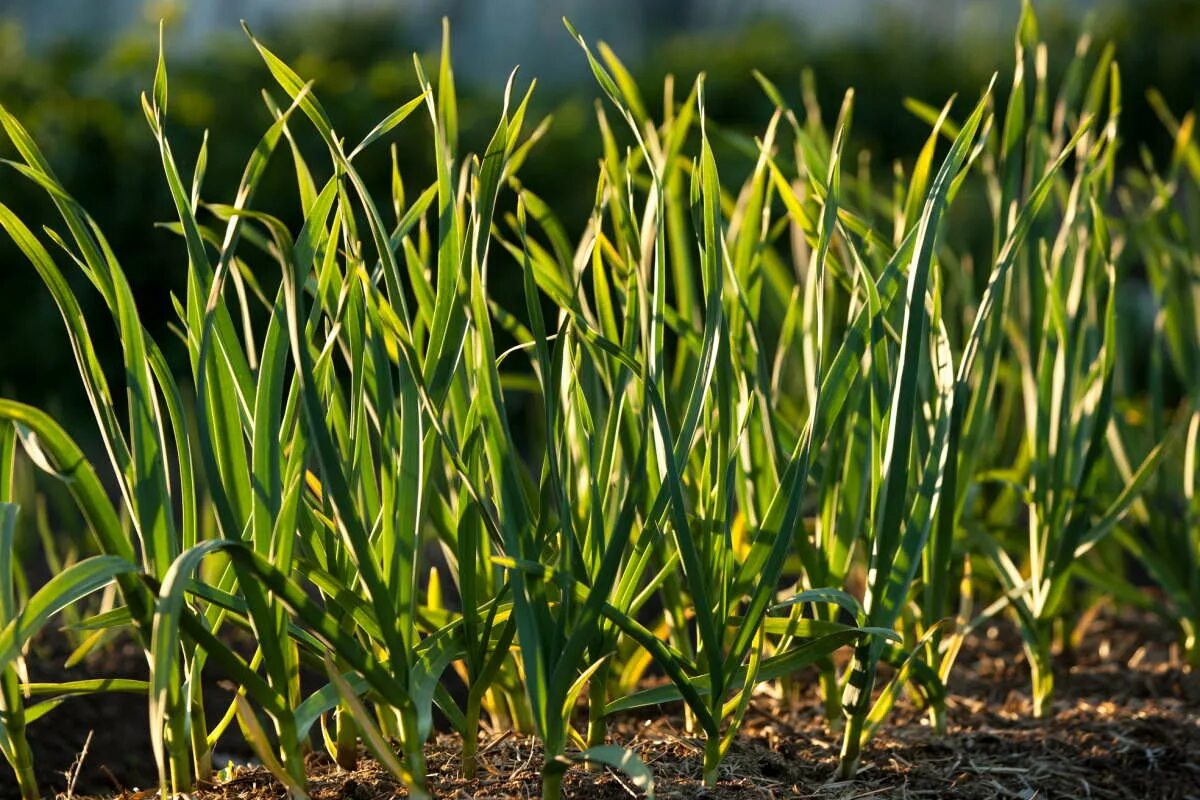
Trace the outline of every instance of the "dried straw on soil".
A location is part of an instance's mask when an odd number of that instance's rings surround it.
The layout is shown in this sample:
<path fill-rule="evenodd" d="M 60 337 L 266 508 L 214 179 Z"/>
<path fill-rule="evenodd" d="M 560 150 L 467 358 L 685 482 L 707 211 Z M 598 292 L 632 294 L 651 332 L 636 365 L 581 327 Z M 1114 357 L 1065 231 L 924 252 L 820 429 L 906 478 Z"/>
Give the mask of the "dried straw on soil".
<path fill-rule="evenodd" d="M 1053 719 L 1031 720 L 1024 665 L 1007 655 L 1013 652 L 1011 633 L 999 627 L 974 640 L 953 683 L 948 734 L 938 738 L 907 701 L 868 749 L 858 778 L 851 782 L 831 782 L 841 737 L 828 731 L 811 694 L 789 704 L 763 694 L 755 700 L 744 731 L 722 767 L 719 788 L 710 792 L 701 785 L 702 743 L 683 732 L 680 718 L 669 714 L 650 721 L 627 716 L 613 725 L 613 740 L 634 749 L 656 774 L 658 796 L 666 799 L 775 800 L 780 799 L 851 800 L 859 798 L 1089 798 L 1127 800 L 1200 798 L 1200 675 L 1183 671 L 1167 645 L 1143 640 L 1144 628 L 1130 620 L 1101 619 L 1074 655 L 1062 655 L 1061 690 Z M 535 741 L 507 732 L 492 733 L 481 745 L 479 778 L 468 783 L 459 777 L 458 740 L 443 734 L 428 748 L 431 787 L 437 797 L 475 800 L 538 797 L 541 754 Z M 312 756 L 309 762 L 313 800 L 380 800 L 405 794 L 373 761 L 364 760 L 355 772 L 342 771 L 324 756 Z M 275 800 L 285 793 L 261 768 L 245 768 L 229 783 L 200 792 L 198 800 Z M 567 797 L 607 800 L 637 796 L 620 773 L 570 770 L 564 789 Z"/>

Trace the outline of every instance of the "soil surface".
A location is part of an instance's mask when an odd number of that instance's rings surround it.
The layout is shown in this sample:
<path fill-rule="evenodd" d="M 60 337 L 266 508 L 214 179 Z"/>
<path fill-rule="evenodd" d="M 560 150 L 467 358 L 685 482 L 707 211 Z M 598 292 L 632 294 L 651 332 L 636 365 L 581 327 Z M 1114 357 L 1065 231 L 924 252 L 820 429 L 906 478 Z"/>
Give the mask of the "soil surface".
<path fill-rule="evenodd" d="M 73 785 L 72 798 L 131 795 L 136 788 L 156 785 L 158 778 L 152 750 L 147 699 L 143 694 L 103 693 L 73 697 L 28 727 L 27 735 L 34 758 L 39 787 L 48 796 L 64 796 Z M 81 663 L 69 669 L 62 666 L 73 651 L 64 634 L 47 627 L 33 642 L 25 660 L 31 682 L 59 682 L 99 678 L 148 679 L 148 665 L 142 648 L 125 637 L 92 651 Z M 204 688 L 205 706 L 210 726 L 223 715 L 235 696 L 230 686 L 216 680 Z M 234 724 L 217 747 L 218 756 L 244 762 L 250 758 L 250 751 Z M 0 800 L 19 800 L 20 795 L 8 766 L 0 756 Z"/>
<path fill-rule="evenodd" d="M 785 703 L 764 693 L 754 699 L 742 732 L 722 766 L 718 789 L 706 791 L 700 781 L 703 742 L 684 731 L 677 706 L 612 720 L 611 740 L 634 750 L 654 771 L 659 798 L 731 800 L 790 798 L 849 800 L 860 798 L 1083 798 L 1200 800 L 1200 675 L 1180 666 L 1168 632 L 1148 619 L 1102 616 L 1093 623 L 1074 652 L 1059 655 L 1053 718 L 1031 720 L 1026 668 L 1015 635 L 1001 623 L 968 640 L 950 685 L 948 734 L 937 737 L 920 712 L 904 699 L 863 755 L 859 776 L 852 782 L 832 781 L 841 737 L 828 729 L 815 694 L 815 678 L 798 701 Z M 95 731 L 77 777 L 74 796 L 101 795 L 127 800 L 151 800 L 157 792 L 136 790 L 156 783 L 143 697 L 117 695 L 75 699 L 29 728 L 45 790 L 60 791 L 89 731 Z M 509 732 L 484 732 L 477 779 L 467 782 L 460 777 L 458 739 L 443 733 L 427 746 L 430 787 L 437 798 L 533 798 L 539 796 L 540 749 L 532 739 Z M 375 762 L 364 758 L 356 771 L 343 771 L 324 755 L 309 758 L 310 788 L 313 800 L 379 800 L 406 795 Z M 197 792 L 196 800 L 273 800 L 287 796 L 261 767 L 235 768 L 233 780 Z M 572 768 L 564 781 L 565 797 L 606 800 L 639 796 L 622 773 Z M 144 660 L 134 647 L 116 647 L 85 665 L 85 673 L 132 677 L 144 675 Z M 45 680 L 83 677 L 79 672 L 34 668 Z M 215 688 L 209 714 L 222 713 L 230 695 Z M 246 758 L 236 741 L 223 749 L 238 762 Z M 16 796 L 0 777 L 0 799 Z"/>

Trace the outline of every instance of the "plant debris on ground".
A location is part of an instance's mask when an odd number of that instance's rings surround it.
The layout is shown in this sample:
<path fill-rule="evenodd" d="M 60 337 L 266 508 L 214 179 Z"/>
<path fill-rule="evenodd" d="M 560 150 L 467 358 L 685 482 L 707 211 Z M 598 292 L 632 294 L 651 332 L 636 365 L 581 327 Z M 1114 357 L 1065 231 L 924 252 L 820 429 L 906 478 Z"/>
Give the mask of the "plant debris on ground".
<path fill-rule="evenodd" d="M 1150 619 L 1102 615 L 1072 656 L 1058 654 L 1062 690 L 1052 718 L 1033 721 L 1023 665 L 1010 657 L 1013 631 L 997 624 L 968 642 L 951 686 L 950 723 L 944 736 L 932 731 L 909 701 L 900 702 L 894 719 L 865 752 L 863 765 L 854 781 L 831 780 L 841 744 L 819 713 L 820 698 L 811 689 L 787 699 L 760 694 L 753 700 L 743 729 L 724 764 L 717 788 L 707 789 L 701 780 L 703 743 L 685 732 L 681 716 L 668 710 L 656 717 L 625 716 L 615 721 L 612 738 L 635 752 L 656 774 L 657 796 L 671 800 L 785 800 L 835 800 L 957 797 L 972 800 L 1093 797 L 1102 800 L 1183 800 L 1200 797 L 1200 674 L 1182 668 L 1165 632 Z M 523 800 L 540 796 L 540 748 L 535 738 L 506 731 L 488 731 L 479 747 L 479 774 L 471 781 L 460 776 L 461 739 L 453 733 L 439 733 L 426 747 L 433 795 L 450 800 Z M 313 800 L 379 800 L 408 794 L 374 759 L 364 758 L 353 771 L 343 770 L 324 753 L 309 755 L 306 764 Z M 221 785 L 201 787 L 196 800 L 283 800 L 287 790 L 262 767 L 242 765 Z M 147 746 L 122 754 L 110 745 L 104 754 L 92 753 L 83 798 L 101 796 L 115 800 L 150 800 L 158 791 L 118 790 L 97 766 L 115 755 L 142 759 L 141 769 L 129 768 L 125 775 L 150 775 Z M 567 773 L 564 796 L 581 800 L 618 800 L 638 795 L 618 771 L 590 772 L 581 768 Z M 119 731 L 141 729 L 127 719 Z"/>

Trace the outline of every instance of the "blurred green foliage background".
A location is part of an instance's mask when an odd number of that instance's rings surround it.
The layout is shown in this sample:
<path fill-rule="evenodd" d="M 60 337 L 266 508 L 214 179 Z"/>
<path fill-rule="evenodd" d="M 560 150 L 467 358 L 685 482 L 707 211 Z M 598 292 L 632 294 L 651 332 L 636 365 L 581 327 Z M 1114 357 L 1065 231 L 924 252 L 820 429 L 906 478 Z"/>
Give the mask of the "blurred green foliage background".
<path fill-rule="evenodd" d="M 888 178 L 893 160 L 913 157 L 928 127 L 902 108 L 906 96 L 937 105 L 956 92 L 973 97 L 994 71 L 1009 66 L 1018 0 L 903 2 L 760 2 L 523 0 L 384 3 L 307 0 L 255 21 L 256 32 L 305 77 L 315 79 L 317 92 L 341 132 L 353 140 L 417 91 L 410 54 L 436 55 L 440 14 L 449 15 L 454 36 L 464 147 L 481 148 L 492 129 L 506 75 L 495 63 L 506 56 L 530 64 L 522 79 L 539 78 L 533 118 L 553 114 L 553 126 L 523 171 L 523 182 L 558 209 L 563 219 L 581 229 L 591 204 L 600 145 L 591 117 L 598 92 L 558 18 L 568 13 L 588 38 L 605 38 L 634 71 L 649 102 L 660 106 L 664 75 L 674 72 L 681 95 L 699 70 L 707 71 L 709 115 L 729 133 L 753 135 L 765 126 L 772 108 L 750 75 L 757 67 L 800 105 L 802 71 L 811 68 L 821 106 L 832 115 L 847 86 L 858 91 L 852 150 L 869 151 L 875 176 Z M 69 17 L 79 1 L 0 4 L 0 101 L 20 117 L 40 142 L 60 177 L 105 230 L 142 302 L 144 319 L 158 337 L 171 320 L 170 292 L 181 290 L 186 267 L 183 244 L 150 222 L 173 216 L 138 96 L 151 85 L 159 19 L 165 19 L 172 92 L 170 133 L 179 162 L 191 165 L 207 129 L 210 155 L 204 198 L 224 202 L 231 198 L 246 158 L 271 119 L 258 94 L 271 82 L 237 24 L 239 12 L 262 11 L 261 3 L 115 2 L 103 27 Z M 1200 106 L 1200 1 L 1166 0 L 1084 3 L 1064 1 L 1035 3 L 1051 53 L 1051 72 L 1069 57 L 1082 30 L 1115 43 L 1125 87 L 1124 158 L 1134 164 L 1143 149 L 1161 158 L 1170 140 L 1145 101 L 1145 90 L 1155 86 L 1177 112 Z M 8 299 L 0 329 L 0 394 L 46 407 L 68 422 L 86 410 L 54 308 L 35 275 L 7 240 L 0 243 L 0 288 Z M 412 192 L 432 180 L 431 157 L 423 143 L 429 122 L 418 119 L 401 126 L 394 136 L 401 173 Z M 31 221 L 55 222 L 44 195 L 10 171 L 0 183 L 0 199 Z M 274 171 L 259 196 L 261 208 L 298 224 L 298 203 L 290 174 Z M 378 147 L 360 166 L 383 187 L 389 179 L 388 151 Z M 114 331 L 94 326 L 97 349 L 114 367 L 119 365 Z M 722 165 L 738 163 L 730 136 Z M 84 313 L 101 312 L 95 295 Z M 5 140 L 0 155 L 12 155 Z"/>

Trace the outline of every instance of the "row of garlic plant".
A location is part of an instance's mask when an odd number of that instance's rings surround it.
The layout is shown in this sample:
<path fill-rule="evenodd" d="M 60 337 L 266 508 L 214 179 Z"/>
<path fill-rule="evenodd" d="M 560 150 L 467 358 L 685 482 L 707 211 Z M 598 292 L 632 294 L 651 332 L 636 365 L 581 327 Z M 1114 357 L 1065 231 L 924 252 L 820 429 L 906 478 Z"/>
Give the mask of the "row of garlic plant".
<path fill-rule="evenodd" d="M 186 297 L 175 301 L 189 371 L 179 376 L 143 324 L 116 255 L 15 117 L 0 117 L 22 160 L 12 167 L 47 190 L 70 235 L 45 233 L 104 298 L 124 345 L 125 418 L 92 349 L 87 324 L 52 252 L 6 207 L 0 222 L 41 275 L 62 312 L 118 489 L 114 502 L 69 436 L 41 411 L 3 400 L 5 479 L 18 437 L 33 462 L 68 481 L 102 554 L 72 565 L 16 609 L 12 586 L 0 586 L 6 753 L 28 797 L 37 795 L 22 727 L 72 694 L 109 689 L 147 692 L 163 790 L 181 793 L 212 774 L 211 748 L 233 722 L 294 796 L 306 794 L 303 757 L 316 735 L 342 766 L 353 766 L 360 741 L 418 797 L 427 794 L 423 752 L 436 708 L 463 738 L 463 773 L 473 775 L 481 718 L 538 734 L 544 745 L 543 796 L 556 797 L 570 762 L 617 766 L 652 793 L 650 770 L 606 739 L 606 717 L 679 699 L 704 745 L 703 778 L 712 785 L 759 683 L 794 680 L 815 663 L 832 727 L 845 727 L 840 773 L 848 777 L 903 686 L 911 681 L 943 727 L 947 674 L 966 630 L 1006 610 L 1020 626 L 1033 673 L 1036 714 L 1049 711 L 1050 651 L 1077 560 L 1120 523 L 1165 452 L 1156 444 L 1137 466 L 1104 457 L 1113 417 L 1115 240 L 1104 201 L 1113 188 L 1119 84 L 1110 55 L 1081 46 L 1051 108 L 1045 54 L 1028 8 L 1017 35 L 1017 69 L 1002 116 L 989 87 L 966 117 L 913 104 L 933 130 L 912 171 L 886 194 L 844 164 L 854 99 L 848 94 L 830 136 L 810 101 L 803 119 L 761 78 L 778 111 L 749 150 L 755 167 L 735 193 L 721 179 L 701 80 L 679 102 L 669 79 L 656 122 L 628 72 L 605 46 L 596 58 L 574 30 L 608 103 L 598 113 L 603 142 L 591 214 L 579 241 L 517 174 L 546 125 L 526 125 L 529 91 L 517 98 L 510 78 L 499 123 L 479 156 L 461 151 L 448 40 L 434 82 L 414 63 L 422 89 L 348 151 L 309 83 L 252 37 L 286 103 L 266 102 L 274 121 L 251 155 L 232 203 L 204 201 L 204 149 L 186 181 L 164 131 L 169 89 L 162 59 L 144 109 L 160 152 L 188 262 Z M 116 579 L 124 605 L 85 621 L 88 630 L 130 629 L 147 651 L 150 680 L 21 687 L 21 647 L 51 614 Z M 373 194 L 354 159 L 415 113 L 429 116 L 436 181 L 413 198 L 397 173 L 385 203 Z M 948 232 L 955 197 L 981 187 L 993 213 L 994 242 L 986 260 L 963 250 Z M 290 157 L 304 222 L 298 231 L 253 206 L 267 162 Z M 200 688 L 218 674 L 240 687 L 228 709 L 206 709 Z M 514 433 L 513 398 L 540 411 L 541 443 Z M 1002 594 L 977 617 L 969 613 L 970 587 L 990 571 Z M 503 308 L 488 287 L 517 279 L 525 307 Z M 231 628 L 252 630 L 256 651 L 246 660 L 228 642 Z M 330 158 L 322 171 L 302 155 L 314 131 Z M 301 669 L 328 676 L 324 688 L 302 697 Z M 6 503 L 0 533 L 11 540 L 16 507 Z M 861 601 L 846 588 L 865 567 Z M 896 668 L 878 693 L 877 664 Z M 448 672 L 460 677 L 466 695 L 451 693 Z"/>

